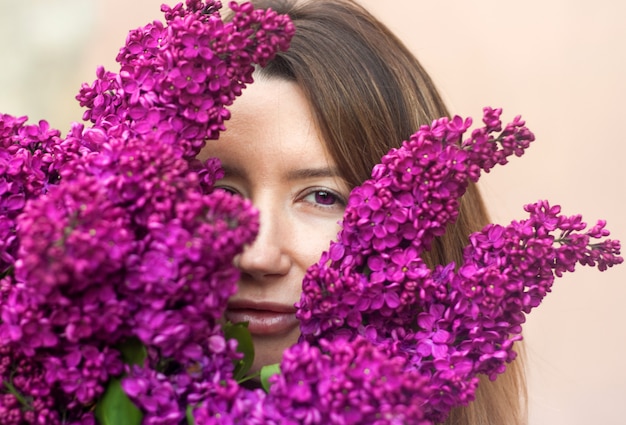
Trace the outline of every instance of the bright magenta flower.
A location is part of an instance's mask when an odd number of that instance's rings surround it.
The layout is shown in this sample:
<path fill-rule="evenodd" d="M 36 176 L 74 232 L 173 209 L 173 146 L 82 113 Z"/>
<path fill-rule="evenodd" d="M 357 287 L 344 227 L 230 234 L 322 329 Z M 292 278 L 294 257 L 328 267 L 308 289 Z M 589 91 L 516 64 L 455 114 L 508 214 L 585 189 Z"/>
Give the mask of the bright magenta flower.
<path fill-rule="evenodd" d="M 119 74 L 98 68 L 94 82 L 81 88 L 78 98 L 90 127 L 75 122 L 64 139 L 44 121 L 28 126 L 25 117 L 0 116 L 0 423 L 14 425 L 29 423 L 94 425 L 101 412 L 124 411 L 138 423 L 178 425 L 192 415 L 196 424 L 403 423 L 426 425 L 443 422 L 451 409 L 473 400 L 480 373 L 495 379 L 516 356 L 512 345 L 521 338 L 521 324 L 551 289 L 554 279 L 582 264 L 604 270 L 621 262 L 619 241 L 610 240 L 603 220 L 588 229 L 580 216 L 567 217 L 545 200 L 525 206 L 528 218 L 503 226 L 493 224 L 470 236 L 461 262 L 428 267 L 422 256 L 458 217 L 459 201 L 471 181 L 514 155 L 520 156 L 535 138 L 519 117 L 503 127 L 500 109 L 484 108 L 483 125 L 466 137 L 472 119 L 442 118 L 422 127 L 399 148 L 391 150 L 372 171 L 371 178 L 352 191 L 338 238 L 307 273 L 297 314 L 301 322 L 302 340 L 287 350 L 268 393 L 240 385 L 246 358 L 226 331 L 221 316 L 240 276 L 232 260 L 258 233 L 259 220 L 250 202 L 212 188 L 223 173 L 216 158 L 201 163 L 194 157 L 209 139 L 217 138 L 229 116 L 228 107 L 251 80 L 255 64 L 263 65 L 287 45 L 295 28 L 287 17 L 254 9 L 250 3 L 231 4 L 235 18 L 227 23 L 220 18 L 218 1 L 188 0 L 173 7 L 163 6 L 166 23 L 155 22 L 131 31 L 118 56 Z"/>

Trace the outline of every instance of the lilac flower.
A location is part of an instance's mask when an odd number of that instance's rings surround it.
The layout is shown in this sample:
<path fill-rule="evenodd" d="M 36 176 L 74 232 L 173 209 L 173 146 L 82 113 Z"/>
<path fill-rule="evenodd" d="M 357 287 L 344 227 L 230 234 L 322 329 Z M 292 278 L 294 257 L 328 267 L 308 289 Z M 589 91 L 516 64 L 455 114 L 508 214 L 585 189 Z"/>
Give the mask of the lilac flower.
<path fill-rule="evenodd" d="M 74 401 L 72 396 L 68 397 L 64 392 L 53 391 L 47 382 L 45 369 L 39 357 L 27 357 L 13 351 L 9 345 L 4 344 L 0 345 L 0 376 L 3 384 L 0 396 L 0 421 L 4 424 L 16 425 L 42 423 L 56 425 L 66 424 L 85 425 L 95 425 L 93 413 L 85 410 L 83 405 Z M 60 406 L 63 406 L 64 415 L 61 414 Z"/>
<path fill-rule="evenodd" d="M 306 274 L 296 316 L 301 320 L 302 339 L 284 353 L 280 374 L 272 377 L 270 393 L 248 389 L 236 381 L 236 366 L 243 358 L 236 339 L 227 339 L 222 330 L 223 312 L 240 276 L 232 261 L 255 237 L 260 221 L 250 202 L 212 188 L 223 173 L 217 158 L 202 163 L 194 158 L 210 139 L 216 139 L 230 115 L 227 108 L 251 81 L 255 64 L 263 66 L 281 49 L 286 49 L 294 27 L 287 17 L 232 2 L 233 19 L 226 23 L 219 17 L 219 1 L 188 0 L 173 7 L 162 6 L 166 23 L 154 22 L 130 32 L 117 58 L 119 74 L 99 68 L 92 85 L 82 85 L 78 98 L 90 127 L 75 122 L 64 139 L 44 121 L 29 126 L 24 118 L 0 115 L 0 400 L 0 422 L 96 425 L 93 406 L 102 407 L 113 382 L 117 382 L 148 424 L 178 424 L 191 414 L 198 424 L 402 423 L 441 424 L 452 408 L 472 401 L 481 373 L 494 380 L 516 356 L 513 344 L 521 339 L 521 324 L 551 289 L 554 279 L 582 264 L 604 270 L 622 262 L 619 241 L 610 240 L 603 220 L 588 228 L 580 215 L 566 216 L 545 200 L 525 206 L 528 217 L 505 226 L 490 225 L 470 236 L 461 262 L 427 267 L 422 256 L 458 217 L 460 199 L 470 183 L 512 155 L 521 156 L 534 138 L 519 116 L 503 127 L 500 109 L 484 108 L 483 125 L 463 140 L 473 120 L 458 117 L 437 119 L 383 157 L 368 180 L 352 191 L 338 238 Z"/>
<path fill-rule="evenodd" d="M 203 10 L 219 10 L 220 2 L 197 2 L 189 1 L 186 9 L 181 5 L 171 8 L 164 6 L 167 27 L 157 22 L 130 32 L 125 45 L 120 51 L 116 59 L 123 65 L 119 75 L 100 69 L 93 85 L 84 85 L 78 97 L 82 105 L 88 108 L 83 118 L 92 121 L 96 127 L 111 128 L 124 123 L 144 134 L 152 127 L 157 137 L 167 136 L 168 140 L 183 147 L 186 159 L 192 159 L 204 145 L 206 139 L 214 139 L 223 128 L 223 121 L 229 117 L 226 108 L 252 79 L 253 63 L 265 64 L 279 49 L 285 49 L 294 28 L 288 18 L 271 11 L 254 10 L 250 4 L 245 5 L 230 4 L 236 16 L 231 23 L 224 23 L 217 13 L 203 13 Z M 145 115 L 150 115 L 150 123 L 141 121 Z M 256 30 L 262 24 L 263 31 Z"/>
<path fill-rule="evenodd" d="M 178 424 L 184 417 L 184 413 L 179 403 L 175 388 L 164 374 L 145 368 L 135 366 L 131 370 L 127 377 L 123 380 L 122 385 L 123 389 L 131 399 L 144 413 L 144 417 L 141 423 L 152 425 L 159 425 Z"/>
<path fill-rule="evenodd" d="M 283 416 L 299 423 L 343 423 L 347 424 L 368 423 L 386 424 L 405 423 L 428 424 L 423 407 L 430 394 L 431 389 L 418 371 L 405 370 L 403 358 L 388 355 L 366 340 L 358 338 L 351 342 L 338 340 L 331 344 L 320 339 L 320 349 L 303 342 L 285 351 L 280 374 L 275 377 L 268 398 Z"/>
<path fill-rule="evenodd" d="M 470 236 L 461 265 L 441 265 L 430 270 L 420 257 L 458 216 L 459 200 L 470 181 L 477 181 L 481 171 L 488 171 L 496 164 L 505 164 L 510 155 L 521 155 L 534 138 L 519 117 L 502 129 L 499 110 L 485 108 L 484 127 L 473 131 L 467 140 L 461 140 L 472 120 L 443 118 L 423 127 L 398 149 L 392 149 L 373 170 L 371 179 L 351 192 L 338 240 L 306 274 L 296 316 L 301 320 L 303 350 L 311 350 L 307 344 L 326 350 L 333 364 L 343 364 L 344 359 L 328 348 L 328 344 L 344 344 L 364 340 L 374 344 L 391 358 L 403 358 L 403 371 L 417 371 L 429 380 L 424 391 L 433 390 L 424 407 L 424 418 L 431 423 L 444 422 L 452 407 L 466 404 L 473 399 L 480 373 L 495 379 L 516 356 L 512 345 L 519 340 L 524 314 L 536 307 L 550 290 L 554 278 L 574 269 L 576 264 L 595 265 L 602 270 L 622 262 L 619 242 L 606 240 L 594 244 L 591 240 L 609 236 L 601 221 L 585 233 L 586 225 L 579 216 L 560 216 L 560 208 L 543 201 L 525 207 L 530 218 L 506 226 L 490 225 Z M 315 379 L 303 377 L 296 381 L 287 365 L 294 361 L 287 357 L 283 361 L 284 386 L 289 382 L 319 384 Z M 322 376 L 332 375 L 323 361 L 309 358 L 294 349 L 307 364 L 320 365 L 316 373 Z M 310 401 L 310 384 L 290 399 L 294 405 Z M 307 407 L 306 418 L 321 414 L 325 405 L 324 399 Z M 353 412 L 341 414 L 341 420 L 351 423 Z M 297 388 L 285 387 L 285 393 L 296 394 Z"/>
<path fill-rule="evenodd" d="M 55 150 L 60 141 L 60 134 L 57 130 L 51 129 L 46 121 L 40 121 L 38 125 L 26 125 L 26 117 L 15 118 L 9 115 L 0 114 L 0 275 L 14 262 L 17 249 L 16 225 L 16 218 L 23 210 L 27 201 L 35 198 L 48 191 L 49 186 L 57 177 L 56 171 L 53 165 Z"/>
<path fill-rule="evenodd" d="M 266 400 L 266 394 L 262 389 L 248 390 L 231 380 L 224 380 L 219 383 L 206 386 L 203 401 L 193 409 L 193 415 L 196 424 L 209 425 L 216 424 L 240 425 L 295 424 L 295 421 L 285 418 L 272 406 Z"/>
<path fill-rule="evenodd" d="M 187 407 L 187 397 L 198 405 L 209 394 L 202 383 L 220 374 L 228 380 L 239 354 L 233 341 L 225 341 L 220 325 L 227 299 L 234 293 L 238 274 L 231 261 L 258 231 L 258 216 L 249 202 L 220 191 L 213 192 L 213 183 L 224 174 L 215 158 L 201 165 L 194 157 L 208 139 L 216 138 L 229 114 L 226 108 L 251 80 L 255 64 L 267 62 L 278 50 L 286 48 L 294 29 L 287 17 L 234 4 L 235 21 L 226 24 L 218 15 L 219 2 L 190 1 L 172 8 L 164 7 L 166 24 L 155 22 L 131 32 L 119 54 L 120 70 L 118 74 L 98 68 L 94 84 L 82 86 L 77 100 L 87 108 L 83 118 L 93 125 L 74 124 L 65 138 L 42 122 L 37 126 L 25 125 L 26 119 L 0 115 L 0 318 L 0 334 L 7 350 L 1 359 L 9 366 L 27 358 L 27 369 L 11 378 L 4 371 L 2 378 L 16 387 L 0 389 L 2 423 L 59 423 L 59 411 L 65 410 L 68 423 L 95 423 L 90 409 L 103 394 L 111 378 L 123 374 L 122 362 L 128 341 L 139 341 L 149 354 L 144 366 L 129 370 L 126 384 L 130 397 L 147 413 L 144 423 L 179 423 Z M 36 398 L 38 388 L 26 385 L 35 369 L 51 398 Z M 20 407 L 21 394 L 34 404 Z"/>
<path fill-rule="evenodd" d="M 451 334 L 447 329 L 449 325 L 442 316 L 445 310 L 445 306 L 438 304 L 434 304 L 429 307 L 429 312 L 422 312 L 417 315 L 417 320 L 420 330 L 416 333 L 415 338 L 417 342 L 417 352 L 423 357 L 427 357 L 432 356 L 437 359 L 443 358 L 448 353 L 448 345 L 452 343 Z M 438 325 L 441 321 L 443 326 Z"/>
<path fill-rule="evenodd" d="M 122 363 L 118 351 L 107 348 L 101 351 L 97 347 L 84 344 L 66 349 L 63 357 L 48 357 L 43 361 L 46 372 L 45 377 L 46 383 L 51 387 L 56 384 L 67 394 L 68 399 L 75 398 L 79 404 L 89 404 L 103 393 L 107 382 L 110 377 L 119 375 L 122 371 Z"/>

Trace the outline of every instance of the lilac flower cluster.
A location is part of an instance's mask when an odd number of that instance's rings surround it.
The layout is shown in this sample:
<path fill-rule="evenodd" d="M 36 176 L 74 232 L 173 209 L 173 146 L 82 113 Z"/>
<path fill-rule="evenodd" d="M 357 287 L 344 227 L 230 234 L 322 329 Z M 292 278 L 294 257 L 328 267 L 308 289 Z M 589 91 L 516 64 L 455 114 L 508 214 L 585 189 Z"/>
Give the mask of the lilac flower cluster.
<path fill-rule="evenodd" d="M 431 423 L 426 416 L 424 407 L 435 395 L 436 390 L 419 370 L 409 367 L 405 358 L 391 354 L 383 345 L 373 343 L 359 336 L 352 341 L 338 340 L 331 342 L 322 339 L 310 346 L 305 340 L 286 351 L 281 366 L 281 374 L 275 377 L 266 404 L 272 403 L 282 416 L 288 418 L 284 423 L 293 424 L 407 424 L 426 425 Z"/>
<path fill-rule="evenodd" d="M 233 16 L 227 23 L 220 18 L 218 1 L 187 0 L 186 4 L 163 8 L 166 23 L 154 22 L 131 32 L 118 56 L 119 73 L 98 69 L 96 82 L 82 87 L 78 96 L 90 127 L 75 123 L 64 138 L 44 122 L 29 126 L 24 119 L 0 114 L 0 423 L 110 425 L 120 417 L 137 424 L 387 424 L 411 423 L 425 425 L 442 422 L 451 408 L 472 401 L 480 373 L 495 378 L 515 356 L 513 345 L 519 338 L 524 315 L 541 302 L 555 279 L 579 264 L 605 269 L 621 262 L 619 242 L 610 240 L 603 220 L 588 229 L 580 216 L 565 216 L 544 200 L 526 207 L 529 217 L 506 226 L 490 225 L 470 236 L 462 263 L 428 267 L 422 256 L 458 217 L 460 200 L 469 183 L 513 155 L 521 155 L 535 138 L 519 117 L 503 128 L 499 109 L 485 108 L 482 126 L 464 139 L 472 120 L 442 118 L 422 128 L 399 148 L 390 151 L 372 171 L 372 178 L 352 191 L 338 238 L 307 273 L 297 315 L 301 321 L 302 339 L 284 353 L 280 374 L 270 377 L 270 392 L 248 389 L 238 381 L 239 341 L 226 336 L 221 319 L 228 299 L 234 293 L 238 274 L 231 261 L 256 236 L 259 218 L 249 202 L 212 188 L 222 172 L 215 158 L 201 164 L 195 157 L 209 139 L 217 138 L 229 116 L 227 108 L 251 80 L 255 64 L 263 65 L 288 44 L 294 28 L 287 17 L 232 2 Z"/>
<path fill-rule="evenodd" d="M 394 424 L 409 423 L 419 425 L 428 425 L 432 423 L 425 415 L 424 405 L 432 398 L 434 391 L 420 371 L 409 367 L 404 357 L 390 354 L 382 345 L 372 343 L 358 336 L 354 341 L 319 341 L 319 345 L 312 345 L 305 341 L 299 342 L 284 352 L 280 373 L 270 378 L 273 383 L 268 394 L 259 389 L 251 391 L 228 381 L 213 386 L 211 395 L 193 410 L 196 423 L 205 425 L 213 424 L 282 425 L 315 424 Z"/>
<path fill-rule="evenodd" d="M 86 109 L 83 118 L 104 129 L 124 125 L 141 135 L 152 135 L 156 139 L 177 146 L 185 159 L 192 160 L 208 139 L 215 139 L 224 128 L 223 122 L 230 116 L 226 108 L 252 79 L 253 64 L 265 65 L 278 49 L 287 49 L 289 38 L 283 36 L 284 31 L 293 32 L 293 27 L 286 17 L 271 11 L 255 10 L 250 3 L 237 4 L 233 2 L 229 5 L 235 15 L 229 23 L 225 23 L 217 12 L 222 4 L 218 1 L 187 0 L 186 8 L 180 3 L 174 7 L 162 6 L 167 25 L 157 21 L 130 32 L 126 44 L 119 52 L 117 60 L 121 65 L 119 73 L 115 74 L 100 68 L 97 73 L 98 79 L 90 86 L 84 84 L 77 98 Z"/>
<path fill-rule="evenodd" d="M 220 3 L 191 0 L 171 8 L 164 6 L 166 25 L 156 22 L 131 32 L 118 57 L 121 66 L 118 74 L 99 69 L 93 86 L 83 86 L 78 96 L 92 127 L 74 124 L 65 138 L 42 122 L 38 125 L 25 125 L 26 119 L 0 115 L 0 376 L 0 419 L 1 423 L 94 424 L 99 410 L 115 393 L 116 379 L 141 413 L 143 424 L 180 423 L 188 406 L 222 393 L 212 388 L 232 381 L 233 365 L 239 360 L 236 340 L 226 340 L 220 325 L 227 300 L 235 292 L 238 273 L 231 260 L 258 232 L 258 217 L 250 202 L 221 191 L 212 191 L 213 182 L 221 176 L 219 162 L 213 159 L 201 164 L 194 157 L 209 139 L 215 139 L 229 113 L 226 108 L 251 80 L 255 64 L 263 64 L 287 45 L 294 28 L 288 19 L 271 11 L 254 10 L 250 4 L 232 4 L 233 21 L 226 23 L 219 16 Z M 98 418 L 102 425 L 115 420 Z"/>
<path fill-rule="evenodd" d="M 428 423 L 443 422 L 452 407 L 466 404 L 473 399 L 480 373 L 494 379 L 516 355 L 512 344 L 520 339 L 524 314 L 537 306 L 549 291 L 555 277 L 574 270 L 576 264 L 595 266 L 602 270 L 622 262 L 619 241 L 594 241 L 609 235 L 602 220 L 589 229 L 579 216 L 562 216 L 559 208 L 542 201 L 524 207 L 530 218 L 506 226 L 490 225 L 470 236 L 461 265 L 447 264 L 429 268 L 423 258 L 434 238 L 443 234 L 446 225 L 457 219 L 460 199 L 470 181 L 476 181 L 482 171 L 488 171 L 496 164 L 504 164 L 511 155 L 521 155 L 535 138 L 519 117 L 503 128 L 500 119 L 501 110 L 485 108 L 483 127 L 473 131 L 467 141 L 462 139 L 472 120 L 443 118 L 423 127 L 399 148 L 389 152 L 372 172 L 372 178 L 351 193 L 339 238 L 306 274 L 298 312 L 304 341 L 325 353 L 324 360 L 313 362 L 304 356 L 285 357 L 282 370 L 324 368 L 319 374 L 326 377 L 331 371 L 323 362 L 337 360 L 333 345 L 361 347 L 364 339 L 390 357 L 402 359 L 404 373 L 398 379 L 425 382 L 422 418 Z M 327 408 L 321 400 L 293 400 L 283 411 L 307 412 L 319 416 Z M 276 394 L 288 394 L 290 384 L 287 377 L 276 380 Z M 377 423 L 406 423 L 400 415 Z M 323 380 L 317 380 L 316 392 L 326 385 Z M 339 381 L 347 386 L 345 373 Z M 353 423 L 346 417 L 339 423 Z M 363 410 L 375 406 L 364 403 Z"/>
<path fill-rule="evenodd" d="M 29 199 L 33 199 L 48 191 L 48 185 L 56 183 L 57 176 L 55 172 L 54 159 L 55 150 L 60 141 L 60 132 L 49 127 L 46 121 L 42 121 L 37 125 L 30 125 L 26 124 L 27 117 L 16 118 L 5 114 L 0 114 L 0 276 L 6 273 L 8 268 L 15 262 L 18 243 L 16 238 L 15 229 L 16 225 L 15 220 Z"/>
<path fill-rule="evenodd" d="M 282 355 L 281 373 L 270 378 L 272 385 L 268 394 L 243 389 L 226 380 L 194 410 L 197 423 L 278 424 L 434 424 L 444 421 L 452 407 L 466 404 L 473 399 L 481 373 L 494 379 L 516 355 L 512 345 L 519 340 L 524 315 L 543 300 L 555 277 L 574 270 L 576 264 L 595 266 L 602 270 L 622 262 L 619 241 L 593 242 L 609 235 L 602 220 L 589 229 L 580 216 L 561 216 L 560 209 L 543 201 L 524 207 L 531 217 L 508 226 L 490 225 L 470 236 L 462 263 L 427 267 L 421 256 L 458 214 L 458 203 L 469 182 L 477 180 L 481 172 L 506 162 L 509 155 L 521 155 L 534 138 L 519 117 L 503 129 L 499 121 L 500 110 L 485 108 L 484 127 L 473 131 L 468 140 L 461 139 L 472 121 L 444 118 L 422 128 L 400 148 L 390 152 L 374 170 L 371 179 L 352 192 L 339 236 L 317 264 L 308 270 L 298 312 L 304 337 Z"/>

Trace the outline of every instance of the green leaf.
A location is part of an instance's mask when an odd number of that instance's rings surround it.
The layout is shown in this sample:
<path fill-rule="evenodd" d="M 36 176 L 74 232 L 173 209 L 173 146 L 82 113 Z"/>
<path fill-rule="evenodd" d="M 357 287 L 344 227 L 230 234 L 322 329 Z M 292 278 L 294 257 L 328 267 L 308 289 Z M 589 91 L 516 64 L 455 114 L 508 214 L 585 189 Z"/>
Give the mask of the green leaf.
<path fill-rule="evenodd" d="M 186 409 L 186 416 L 188 425 L 195 425 L 195 419 L 193 415 L 193 410 L 195 407 L 196 406 L 188 405 Z"/>
<path fill-rule="evenodd" d="M 281 373 L 279 362 L 274 364 L 268 365 L 262 367 L 260 373 L 260 377 L 262 386 L 265 391 L 269 393 L 270 387 L 271 385 L 269 381 L 269 378 L 277 374 Z"/>
<path fill-rule="evenodd" d="M 123 390 L 120 379 L 115 378 L 110 381 L 105 393 L 96 405 L 95 414 L 100 425 L 140 425 L 143 417 L 141 411 L 136 407 Z"/>
<path fill-rule="evenodd" d="M 6 270 L 0 273 L 0 279 L 2 279 L 12 274 L 14 270 L 14 265 L 10 265 Z"/>
<path fill-rule="evenodd" d="M 237 382 L 244 378 L 252 365 L 255 353 L 251 334 L 248 328 L 248 323 L 244 322 L 235 324 L 228 322 L 223 327 L 224 335 L 226 339 L 234 339 L 238 342 L 237 351 L 243 354 L 243 358 L 235 362 L 235 369 L 233 377 Z"/>
<path fill-rule="evenodd" d="M 147 352 L 146 348 L 140 340 L 136 338 L 130 338 L 121 344 L 119 347 L 124 363 L 131 365 L 136 365 L 143 366 L 145 360 L 147 356 Z"/>

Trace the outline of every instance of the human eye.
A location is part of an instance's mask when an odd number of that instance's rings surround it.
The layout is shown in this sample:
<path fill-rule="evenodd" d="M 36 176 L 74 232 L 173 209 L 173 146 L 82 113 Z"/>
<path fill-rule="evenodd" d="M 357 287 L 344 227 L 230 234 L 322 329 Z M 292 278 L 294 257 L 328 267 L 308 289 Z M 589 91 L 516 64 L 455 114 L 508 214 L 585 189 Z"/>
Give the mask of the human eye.
<path fill-rule="evenodd" d="M 346 198 L 336 191 L 326 188 L 316 187 L 307 189 L 303 194 L 301 200 L 317 207 L 322 208 L 339 208 L 344 209 L 346 205 Z"/>
<path fill-rule="evenodd" d="M 222 191 L 228 193 L 232 195 L 236 195 L 243 196 L 241 192 L 239 190 L 232 186 L 226 185 L 215 185 L 214 189 L 217 191 Z"/>

